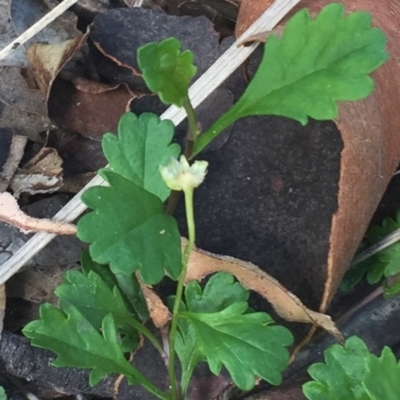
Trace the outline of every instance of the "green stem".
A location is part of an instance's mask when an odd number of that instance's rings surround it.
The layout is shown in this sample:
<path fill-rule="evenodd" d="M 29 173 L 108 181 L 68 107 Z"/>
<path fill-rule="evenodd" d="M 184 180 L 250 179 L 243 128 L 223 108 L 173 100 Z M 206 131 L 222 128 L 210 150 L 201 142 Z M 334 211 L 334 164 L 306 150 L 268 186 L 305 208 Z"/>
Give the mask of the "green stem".
<path fill-rule="evenodd" d="M 195 111 L 190 101 L 189 97 L 186 97 L 185 102 L 184 100 L 183 106 L 187 114 L 188 122 L 189 128 L 188 126 L 187 140 L 194 142 L 197 138 L 200 132 Z"/>
<path fill-rule="evenodd" d="M 186 141 L 184 155 L 189 160 L 192 156 L 193 151 L 195 142 L 200 133 L 200 131 L 195 111 L 190 101 L 189 97 L 186 97 L 183 106 L 187 114 L 188 122 L 188 129 L 186 137 Z M 168 202 L 165 212 L 167 214 L 172 215 L 178 203 L 181 194 L 177 191 L 172 191 L 171 195 Z"/>
<path fill-rule="evenodd" d="M 143 334 L 144 337 L 148 339 L 164 358 L 165 354 L 164 351 L 162 347 L 155 336 L 141 323 L 134 318 L 132 317 L 128 319 L 124 319 L 123 322 L 127 323 L 132 327 L 139 332 Z"/>
<path fill-rule="evenodd" d="M 195 140 L 194 147 L 192 153 L 188 159 L 195 157 L 199 153 L 216 137 L 225 129 L 230 125 L 235 122 L 238 118 L 235 109 L 234 105 L 228 112 L 224 114 L 208 129 Z"/>
<path fill-rule="evenodd" d="M 157 397 L 162 400 L 171 400 L 171 398 L 168 394 L 161 390 L 157 387 L 143 375 L 133 366 L 128 362 L 126 363 L 129 367 L 122 373 L 127 377 L 131 377 L 132 381 L 134 381 L 142 386 L 149 392 Z"/>
<path fill-rule="evenodd" d="M 186 215 L 188 230 L 188 243 L 185 249 L 182 259 L 182 270 L 178 282 L 177 290 L 173 309 L 173 313 L 169 339 L 169 361 L 168 370 L 171 387 L 171 396 L 172 400 L 178 400 L 178 394 L 175 373 L 175 341 L 177 329 L 179 309 L 183 293 L 184 280 L 186 275 L 189 256 L 194 246 L 195 240 L 195 226 L 193 206 L 193 188 L 184 189 Z"/>

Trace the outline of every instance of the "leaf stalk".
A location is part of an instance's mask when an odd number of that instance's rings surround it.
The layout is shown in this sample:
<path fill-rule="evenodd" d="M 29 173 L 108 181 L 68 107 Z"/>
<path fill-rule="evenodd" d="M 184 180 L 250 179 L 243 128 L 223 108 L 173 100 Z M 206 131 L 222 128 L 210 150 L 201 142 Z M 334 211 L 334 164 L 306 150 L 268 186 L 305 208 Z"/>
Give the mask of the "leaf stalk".
<path fill-rule="evenodd" d="M 175 372 L 175 341 L 177 330 L 180 306 L 183 294 L 184 279 L 186 275 L 189 256 L 194 246 L 195 240 L 195 223 L 194 219 L 193 196 L 194 188 L 189 188 L 184 190 L 186 215 L 188 230 L 188 243 L 183 254 L 182 261 L 182 270 L 178 282 L 177 290 L 173 308 L 173 313 L 169 338 L 169 360 L 168 371 L 171 387 L 171 396 L 172 400 L 178 400 L 178 393 Z"/>

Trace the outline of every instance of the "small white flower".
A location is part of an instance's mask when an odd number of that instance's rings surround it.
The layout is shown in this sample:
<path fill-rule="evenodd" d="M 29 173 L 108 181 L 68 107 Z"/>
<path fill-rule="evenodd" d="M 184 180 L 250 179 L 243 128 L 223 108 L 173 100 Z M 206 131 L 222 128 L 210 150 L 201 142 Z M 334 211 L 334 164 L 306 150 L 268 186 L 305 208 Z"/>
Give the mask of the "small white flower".
<path fill-rule="evenodd" d="M 190 166 L 185 156 L 182 155 L 179 161 L 172 157 L 170 162 L 168 165 L 159 167 L 161 174 L 168 187 L 173 190 L 179 191 L 198 187 L 203 181 L 207 172 L 208 161 L 196 161 Z"/>

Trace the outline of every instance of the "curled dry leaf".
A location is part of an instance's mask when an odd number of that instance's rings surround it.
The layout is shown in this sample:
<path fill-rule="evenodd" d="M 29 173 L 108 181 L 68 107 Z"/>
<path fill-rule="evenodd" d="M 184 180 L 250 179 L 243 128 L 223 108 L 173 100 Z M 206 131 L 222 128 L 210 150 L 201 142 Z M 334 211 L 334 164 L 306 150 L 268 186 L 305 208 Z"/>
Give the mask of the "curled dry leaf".
<path fill-rule="evenodd" d="M 49 116 L 55 123 L 69 131 L 72 131 L 94 140 L 100 140 L 105 132 L 115 132 L 117 129 L 119 118 L 125 112 L 130 110 L 130 105 L 131 101 L 141 95 L 131 90 L 126 84 L 120 84 L 110 85 L 93 81 L 62 71 L 54 83 L 48 104 Z"/>
<path fill-rule="evenodd" d="M 38 86 L 42 94 L 47 101 L 49 97 L 52 85 L 59 72 L 72 57 L 76 55 L 86 41 L 87 34 L 86 34 L 79 37 L 56 44 L 35 44 L 28 48 L 26 55 Z"/>
<path fill-rule="evenodd" d="M 59 221 L 55 221 L 47 219 L 40 219 L 31 217 L 26 214 L 20 209 L 16 200 L 11 194 L 6 192 L 0 194 L 0 220 L 16 227 L 25 232 L 36 232 L 41 231 L 61 235 L 76 235 L 76 227 L 75 225 Z"/>
<path fill-rule="evenodd" d="M 63 161 L 54 148 L 45 147 L 40 150 L 40 152 L 35 156 L 20 169 L 17 172 L 13 178 L 10 185 L 17 199 L 21 193 L 37 194 L 40 193 L 51 193 L 60 189 L 63 184 L 63 172 L 62 165 Z"/>
<path fill-rule="evenodd" d="M 171 314 L 169 310 L 162 301 L 159 297 L 154 291 L 152 287 L 143 283 L 138 273 L 137 275 L 138 281 L 146 301 L 150 316 L 154 324 L 157 328 L 161 328 L 166 325 L 171 318 Z"/>
<path fill-rule="evenodd" d="M 309 309 L 294 294 L 289 291 L 274 278 L 253 264 L 231 257 L 217 255 L 197 249 L 190 254 L 187 273 L 185 281 L 200 280 L 212 273 L 223 271 L 234 275 L 245 288 L 255 291 L 271 303 L 278 315 L 288 321 L 307 323 L 317 325 L 332 334 L 337 340 L 342 341 L 343 339 L 341 334 L 329 316 Z"/>

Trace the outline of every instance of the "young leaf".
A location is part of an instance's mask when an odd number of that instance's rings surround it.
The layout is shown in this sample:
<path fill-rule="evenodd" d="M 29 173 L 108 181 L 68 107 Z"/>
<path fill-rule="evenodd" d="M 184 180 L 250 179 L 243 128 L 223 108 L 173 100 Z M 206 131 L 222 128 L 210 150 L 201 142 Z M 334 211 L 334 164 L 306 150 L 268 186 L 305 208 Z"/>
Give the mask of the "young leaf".
<path fill-rule="evenodd" d="M 190 380 L 196 366 L 201 362 L 207 360 L 199 346 L 194 328 L 189 322 L 183 319 L 179 319 L 179 331 L 176 336 L 175 343 L 175 349 L 181 364 L 181 369 L 182 373 L 181 378 L 181 389 L 183 396 L 185 396 L 189 387 Z"/>
<path fill-rule="evenodd" d="M 245 314 L 248 308 L 247 302 L 237 302 L 217 313 L 204 313 L 182 312 L 178 316 L 185 318 L 194 329 L 199 348 L 208 362 L 210 369 L 215 375 L 219 374 L 223 365 L 227 368 L 235 384 L 242 390 L 249 390 L 254 387 L 256 377 L 260 377 L 274 385 L 278 385 L 282 382 L 281 372 L 286 368 L 289 358 L 289 354 L 285 346 L 292 344 L 293 339 L 291 334 L 286 328 L 278 326 L 269 326 L 274 322 L 269 315 L 261 312 Z"/>
<path fill-rule="evenodd" d="M 387 278 L 400 273 L 400 243 L 398 242 L 382 250 L 373 257 L 376 263 L 375 267 L 367 273 L 367 281 L 372 284 L 380 281 L 383 277 Z M 366 234 L 371 246 L 400 227 L 400 211 L 396 214 L 396 219 L 386 218 L 383 221 L 381 226 L 374 227 Z"/>
<path fill-rule="evenodd" d="M 181 107 L 188 98 L 188 93 L 189 83 L 191 79 L 196 73 L 197 69 L 193 64 L 193 53 L 187 50 L 181 53 L 181 43 L 176 38 L 169 38 L 157 43 L 149 43 L 143 46 L 138 49 L 138 64 L 142 72 L 144 80 L 149 89 L 158 94 L 162 102 L 166 104 L 174 104 Z"/>
<path fill-rule="evenodd" d="M 191 312 L 204 312 L 213 313 L 221 311 L 232 304 L 239 302 L 247 301 L 250 293 L 234 280 L 233 276 L 227 273 L 217 273 L 210 278 L 203 291 L 197 281 L 192 281 L 187 284 L 185 290 L 185 295 L 186 301 Z M 207 360 L 199 346 L 194 328 L 187 320 L 180 318 L 178 324 L 179 330 L 176 337 L 175 344 L 175 348 L 182 367 L 181 388 L 183 394 L 186 394 L 189 385 L 190 379 L 196 366 L 201 362 Z M 170 309 L 172 309 L 174 295 L 169 298 Z M 181 311 L 187 311 L 186 305 L 181 304 Z"/>
<path fill-rule="evenodd" d="M 398 384 L 400 380 L 400 365 L 389 348 L 385 347 L 379 358 L 369 352 L 365 344 L 360 338 L 353 336 L 347 340 L 344 347 L 340 345 L 333 345 L 325 351 L 325 363 L 318 363 L 311 366 L 308 371 L 314 380 L 303 385 L 303 392 L 308 400 L 373 400 L 398 399 Z"/>
<path fill-rule="evenodd" d="M 367 372 L 363 384 L 370 398 L 375 400 L 388 399 L 399 399 L 400 368 L 400 362 L 398 362 L 390 348 L 386 347 L 385 346 L 380 357 L 370 354 L 366 360 L 367 368 Z"/>
<path fill-rule="evenodd" d="M 242 260 L 210 253 L 197 248 L 191 252 L 186 274 L 184 282 L 199 281 L 208 275 L 218 272 L 225 272 L 234 275 L 243 287 L 256 292 L 270 302 L 277 314 L 286 320 L 291 321 L 314 324 L 326 330 L 336 337 L 339 341 L 343 337 L 332 320 L 328 315 L 316 312 L 308 308 L 292 293 L 288 290 L 275 279 L 260 268 L 253 264 Z M 221 288 L 220 293 L 226 289 Z"/>
<path fill-rule="evenodd" d="M 281 371 L 287 366 L 288 358 L 288 353 L 284 346 L 290 345 L 293 340 L 291 333 L 285 328 L 278 326 L 270 326 L 274 322 L 267 313 L 249 313 L 247 302 L 249 292 L 236 282 L 230 274 L 224 273 L 218 273 L 211 277 L 203 291 L 195 280 L 186 285 L 185 294 L 186 305 L 182 304 L 178 322 L 179 332 L 176 342 L 176 350 L 182 365 L 182 388 L 188 381 L 195 366 L 202 361 L 207 361 L 212 372 L 218 375 L 223 364 L 227 368 L 237 386 L 244 390 L 248 390 L 254 386 L 256 377 L 261 377 L 273 384 L 279 384 L 281 380 Z"/>
<path fill-rule="evenodd" d="M 135 274 L 117 274 L 115 275 L 110 271 L 109 266 L 99 264 L 93 261 L 88 250 L 82 251 L 81 260 L 81 270 L 84 275 L 88 276 L 91 271 L 92 271 L 99 275 L 106 284 L 111 290 L 116 286 L 121 293 L 125 303 L 127 306 L 131 314 L 136 315 L 143 321 L 148 320 L 149 314 L 146 303 L 146 301 L 141 290 L 139 283 Z"/>
<path fill-rule="evenodd" d="M 218 312 L 237 302 L 243 302 L 247 301 L 249 297 L 249 293 L 240 283 L 236 282 L 231 274 L 221 272 L 211 276 L 203 291 L 197 281 L 192 281 L 187 284 L 185 291 L 185 297 L 188 308 L 191 312 L 206 313 L 211 313 Z"/>
<path fill-rule="evenodd" d="M 121 291 L 132 308 L 139 317 L 141 321 L 147 321 L 150 317 L 148 309 L 146 304 L 146 300 L 141 289 L 137 278 L 135 274 L 116 274 L 116 278 L 118 282 L 118 286 Z"/>
<path fill-rule="evenodd" d="M 111 315 L 107 315 L 102 322 L 102 335 L 98 332 L 88 320 L 74 306 L 65 304 L 65 315 L 50 304 L 45 304 L 40 307 L 40 320 L 33 321 L 24 327 L 23 334 L 32 340 L 32 345 L 53 351 L 57 356 L 52 365 L 59 367 L 65 366 L 91 369 L 90 382 L 92 386 L 96 385 L 102 378 L 111 373 L 125 374 L 131 384 L 142 382 L 141 374 L 132 367 L 125 358 L 121 350 L 114 321 Z"/>
<path fill-rule="evenodd" d="M 348 269 L 340 284 L 340 290 L 346 292 L 351 290 L 364 278 L 366 274 L 374 268 L 376 261 L 373 256 L 355 265 Z M 364 239 L 361 243 L 358 248 L 355 257 L 356 257 L 365 250 L 369 247 L 369 243 L 368 239 Z"/>
<path fill-rule="evenodd" d="M 85 215 L 79 220 L 77 236 L 84 242 L 90 243 L 90 253 L 95 262 L 102 264 L 109 264 L 114 274 L 129 274 L 139 270 L 143 281 L 148 284 L 156 284 L 162 279 L 166 270 L 173 279 L 178 278 L 181 268 L 180 236 L 175 219 L 163 213 L 163 204 L 159 198 L 112 171 L 102 170 L 98 173 L 109 183 L 110 187 L 91 187 L 82 196 L 82 201 L 94 211 Z M 151 245 L 144 247 L 144 241 Z"/>
<path fill-rule="evenodd" d="M 118 285 L 115 275 L 110 271 L 109 266 L 96 263 L 91 257 L 88 249 L 85 249 L 81 254 L 80 264 L 81 266 L 81 272 L 87 277 L 92 270 L 94 272 L 102 278 L 103 282 L 105 282 L 110 289 Z"/>
<path fill-rule="evenodd" d="M 303 394 L 310 400 L 336 400 L 340 399 L 353 400 L 369 400 L 362 383 L 367 371 L 365 361 L 369 353 L 368 349 L 365 344 L 360 338 L 354 336 L 347 339 L 344 346 L 336 344 L 328 348 L 325 352 L 325 363 L 317 363 L 312 365 L 307 371 L 314 380 L 303 385 Z"/>
<path fill-rule="evenodd" d="M 0 387 L 0 400 L 7 400 L 7 395 L 4 388 L 1 385 Z"/>
<path fill-rule="evenodd" d="M 397 281 L 389 284 L 386 280 L 383 284 L 383 294 L 385 298 L 388 298 L 396 296 L 400 294 L 400 281 Z"/>
<path fill-rule="evenodd" d="M 163 202 L 169 196 L 170 190 L 162 179 L 159 169 L 160 165 L 164 165 L 169 161 L 171 157 L 177 157 L 180 152 L 180 147 L 176 144 L 170 144 L 174 134 L 174 126 L 172 122 L 168 120 L 161 121 L 157 115 L 149 113 L 143 113 L 138 117 L 131 112 L 127 112 L 121 117 L 118 127 L 118 136 L 111 133 L 107 133 L 103 136 L 102 143 L 103 151 L 113 171 L 159 197 Z"/>
<path fill-rule="evenodd" d="M 347 272 L 341 285 L 345 289 L 354 287 L 364 275 L 369 283 L 374 284 L 380 282 L 382 279 L 391 277 L 400 273 L 400 243 L 397 242 L 379 252 L 373 256 L 354 266 Z M 381 226 L 372 227 L 366 234 L 366 238 L 365 243 L 370 246 L 376 243 L 394 231 L 400 228 L 400 212 L 398 212 L 395 219 L 387 218 L 384 219 Z M 387 296 L 395 295 L 399 292 L 394 286 L 391 290 L 384 281 L 384 289 Z"/>
<path fill-rule="evenodd" d="M 239 118 L 255 115 L 275 115 L 288 117 L 296 120 L 305 125 L 309 117 L 319 120 L 327 120 L 335 118 L 338 112 L 337 102 L 358 100 L 368 96 L 374 88 L 373 81 L 368 75 L 382 64 L 388 58 L 385 48 L 386 41 L 383 32 L 371 26 L 371 16 L 365 12 L 353 12 L 345 17 L 343 5 L 335 3 L 326 6 L 313 21 L 306 9 L 295 14 L 286 25 L 282 38 L 278 39 L 275 35 L 270 35 L 264 47 L 264 55 L 258 70 L 243 95 L 236 104 L 196 141 L 195 154 L 202 150 L 206 145 L 224 129 Z"/>
<path fill-rule="evenodd" d="M 102 322 L 107 315 L 111 314 L 116 322 L 119 332 L 125 335 L 121 344 L 124 352 L 136 349 L 139 343 L 139 337 L 138 332 L 127 322 L 133 318 L 122 297 L 120 292 L 115 285 L 112 289 L 104 282 L 100 276 L 93 271 L 91 271 L 86 275 L 78 271 L 68 271 L 64 276 L 62 284 L 55 289 L 55 293 L 60 299 L 61 308 L 64 308 L 65 304 L 70 304 L 77 308 L 84 317 L 92 324 L 95 329 L 100 329 Z"/>

